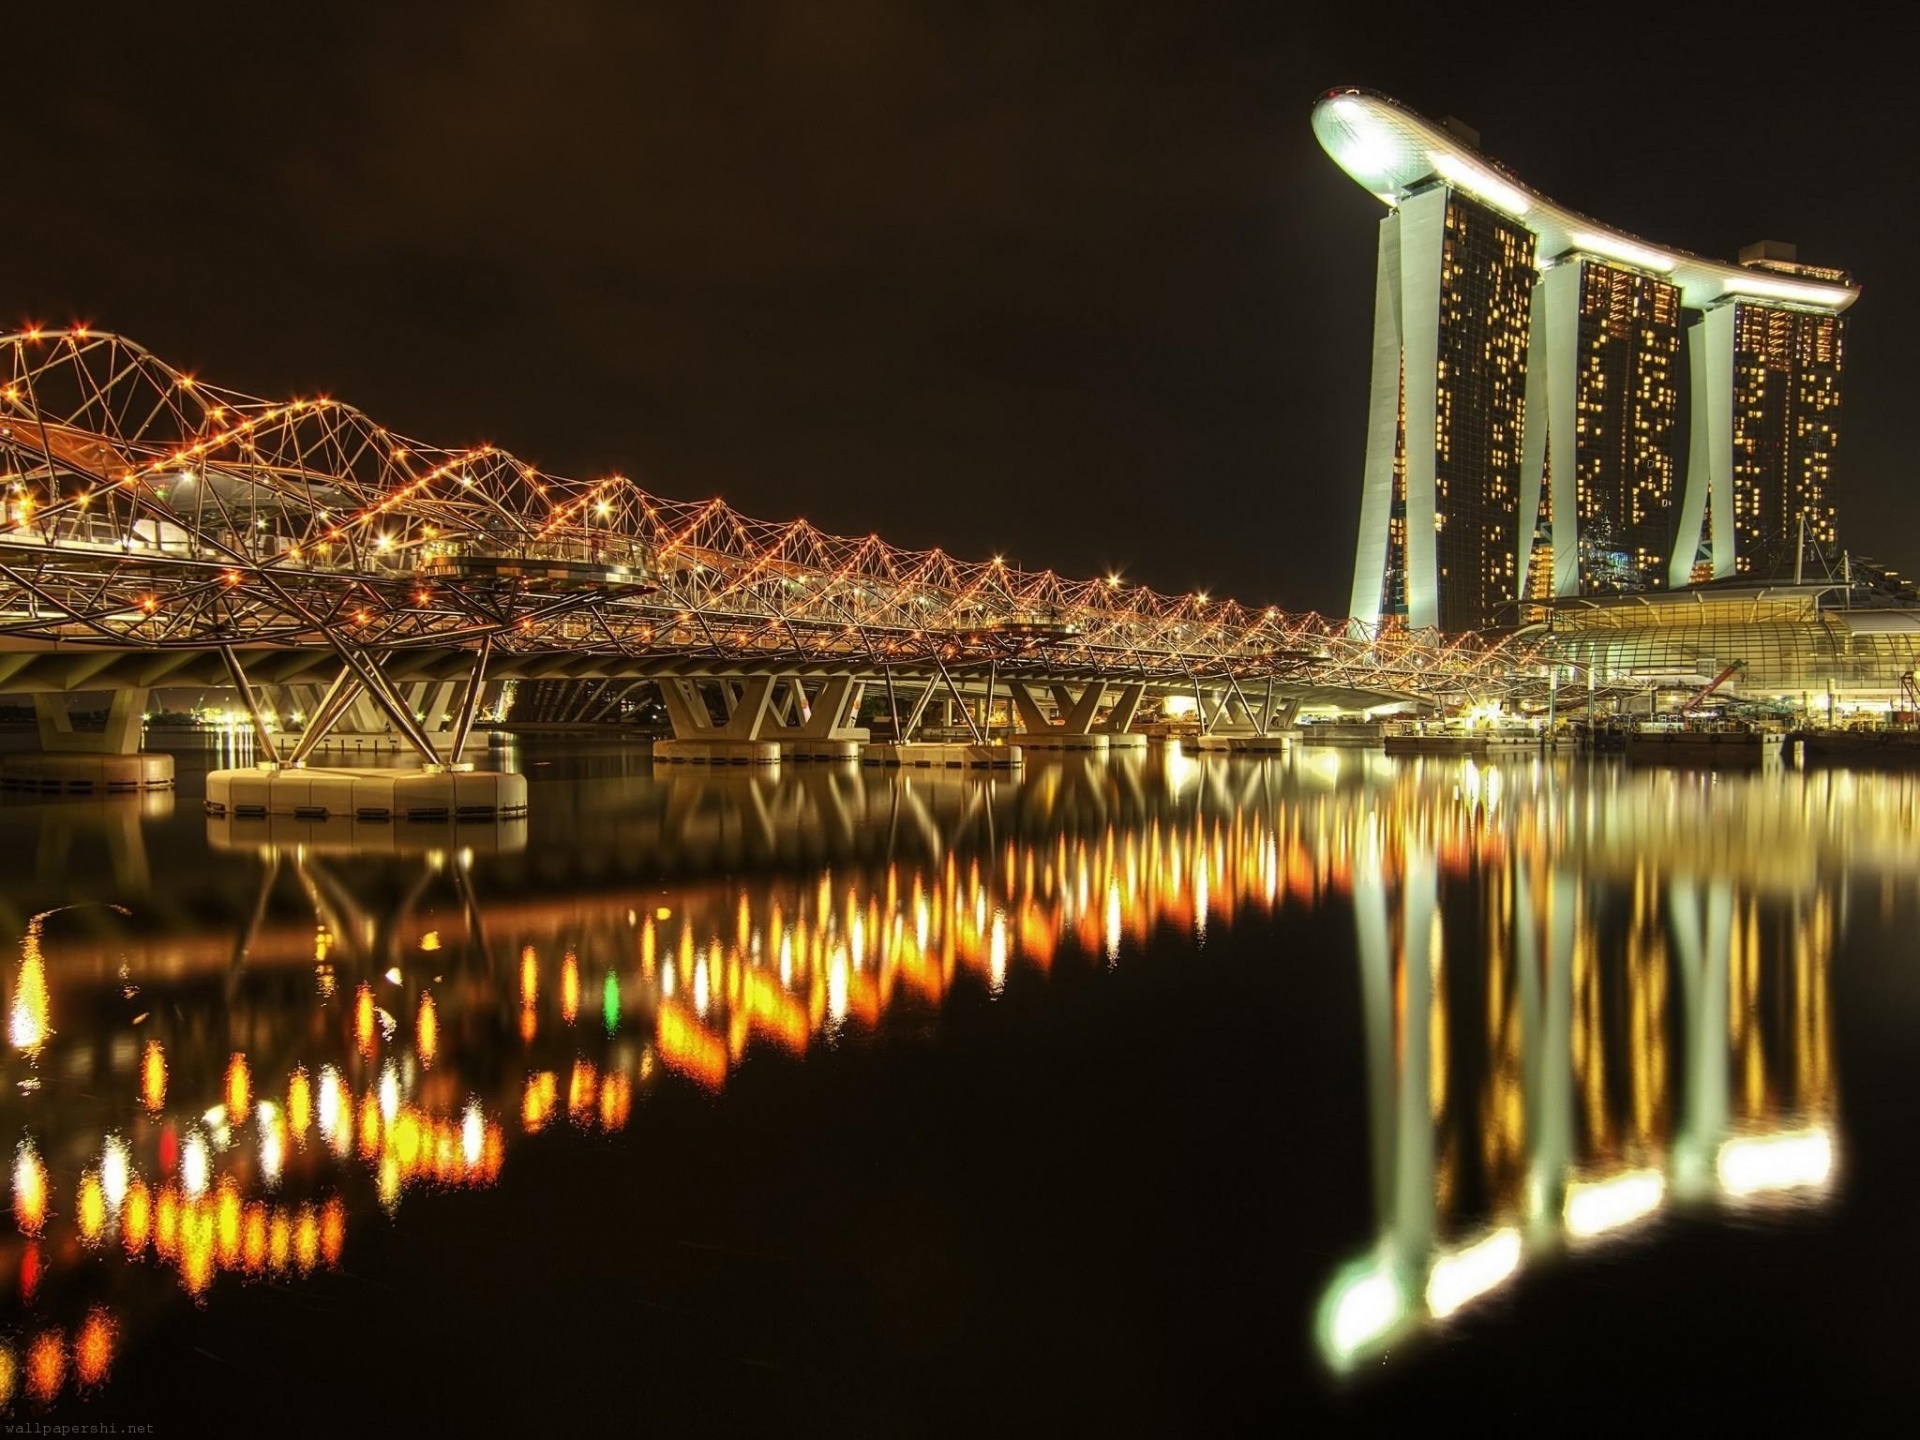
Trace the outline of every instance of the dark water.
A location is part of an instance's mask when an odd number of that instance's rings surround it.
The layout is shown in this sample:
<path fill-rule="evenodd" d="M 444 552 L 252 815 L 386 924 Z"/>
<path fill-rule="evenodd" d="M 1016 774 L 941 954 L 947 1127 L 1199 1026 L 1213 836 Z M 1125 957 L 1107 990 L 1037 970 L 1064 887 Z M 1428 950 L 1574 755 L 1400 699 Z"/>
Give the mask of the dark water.
<path fill-rule="evenodd" d="M 1711 777 L 1582 764 L 1419 762 L 1309 749 L 1283 760 L 1036 765 L 1020 780 L 789 767 L 781 776 L 670 774 L 619 748 L 524 748 L 503 755 L 532 776 L 532 820 L 509 828 L 339 827 L 203 819 L 195 755 L 163 801 L 11 802 L 0 808 L 11 1218 L 0 1241 L 0 1371 L 11 1420 L 152 1423 L 171 1431 L 441 1428 L 918 1431 L 1403 1425 L 1458 1413 L 1513 1422 L 1821 1419 L 1911 1411 L 1920 1152 L 1914 778 L 1830 773 Z"/>

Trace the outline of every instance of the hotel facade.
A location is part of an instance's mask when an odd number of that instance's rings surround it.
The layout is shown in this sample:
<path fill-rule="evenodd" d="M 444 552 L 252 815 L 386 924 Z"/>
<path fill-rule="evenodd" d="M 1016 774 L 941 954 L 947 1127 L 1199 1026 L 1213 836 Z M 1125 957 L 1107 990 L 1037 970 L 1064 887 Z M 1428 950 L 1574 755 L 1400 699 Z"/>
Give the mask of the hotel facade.
<path fill-rule="evenodd" d="M 1741 575 L 1760 577 L 1791 570 L 1802 541 L 1830 545 L 1836 537 L 1834 477 L 1840 429 L 1846 310 L 1859 293 L 1843 272 L 1799 264 L 1790 246 L 1764 242 L 1730 264 L 1655 245 L 1556 205 L 1479 155 L 1478 136 L 1457 122 L 1432 122 L 1370 91 L 1340 90 L 1321 97 L 1311 119 L 1319 142 L 1347 173 L 1388 207 L 1379 228 L 1368 430 L 1350 616 L 1364 627 L 1466 631 L 1518 623 L 1528 609 L 1569 597 L 1637 594 Z M 1683 353 L 1687 396 L 1685 475 L 1679 475 Z"/>

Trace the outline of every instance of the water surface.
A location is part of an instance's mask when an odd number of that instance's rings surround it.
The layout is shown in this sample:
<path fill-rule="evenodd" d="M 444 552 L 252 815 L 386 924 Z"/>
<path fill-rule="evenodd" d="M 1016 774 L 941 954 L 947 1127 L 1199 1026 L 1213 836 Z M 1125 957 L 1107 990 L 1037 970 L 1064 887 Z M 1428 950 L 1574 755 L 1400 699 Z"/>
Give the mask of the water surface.
<path fill-rule="evenodd" d="M 1913 1281 L 1915 831 L 1920 789 L 1910 777 L 1821 772 L 1716 777 L 1582 762 L 1438 763 L 1317 749 L 1270 761 L 1181 758 L 1035 765 L 1021 778 L 789 767 L 778 775 L 662 772 L 618 746 L 526 746 L 495 752 L 532 777 L 531 820 L 506 826 L 322 825 L 204 819 L 191 753 L 176 797 L 0 806 L 11 1220 L 0 1239 L 0 1379 L 10 1418 L 336 1430 L 353 1423 L 888 1431 L 1410 1419 L 1450 1400 L 1522 1421 L 1575 1415 L 1825 1417 L 1867 1394 L 1903 1408 Z"/>

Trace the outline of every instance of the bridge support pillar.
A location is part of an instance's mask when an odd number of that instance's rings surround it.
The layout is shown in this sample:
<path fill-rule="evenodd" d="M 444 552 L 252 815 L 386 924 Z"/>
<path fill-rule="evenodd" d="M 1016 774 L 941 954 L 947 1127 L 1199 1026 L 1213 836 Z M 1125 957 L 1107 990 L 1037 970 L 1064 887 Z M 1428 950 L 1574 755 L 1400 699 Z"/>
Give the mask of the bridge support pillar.
<path fill-rule="evenodd" d="M 1229 680 L 1228 687 L 1211 698 L 1196 691 L 1202 725 L 1200 735 L 1191 743 L 1200 752 L 1272 754 L 1281 753 L 1291 747 L 1291 736 L 1272 724 L 1275 708 L 1270 694 L 1257 709 L 1236 683 Z M 1297 709 L 1297 702 L 1293 702 L 1288 717 Z"/>
<path fill-rule="evenodd" d="M 1019 679 L 1008 680 L 1009 690 L 1021 728 L 1011 742 L 1027 752 L 1106 754 L 1110 747 L 1110 734 L 1095 727 L 1094 718 L 1106 695 L 1107 683 L 1097 680 L 1084 685 L 1077 697 L 1067 685 L 1055 682 L 1049 690 L 1060 719 L 1050 721 L 1029 684 Z"/>
<path fill-rule="evenodd" d="M 1144 682 L 1132 682 L 1112 688 L 1117 691 L 1113 703 L 1103 718 L 1095 724 L 1094 730 L 1108 737 L 1110 752 L 1133 751 L 1144 751 L 1149 738 L 1143 733 L 1134 733 L 1132 727 L 1145 696 L 1146 686 Z"/>
<path fill-rule="evenodd" d="M 143 725 L 143 711 L 148 695 L 147 690 L 117 690 L 110 693 L 105 726 L 101 731 L 74 731 L 66 695 L 37 693 L 33 697 L 41 752 L 49 754 L 131 755 L 139 752 Z"/>
<path fill-rule="evenodd" d="M 759 737 L 778 743 L 782 759 L 857 761 L 871 731 L 852 724 L 864 695 L 864 684 L 849 677 L 827 678 L 810 699 L 800 678 L 794 677 L 787 682 L 790 687 L 782 715 L 769 714 Z"/>
<path fill-rule="evenodd" d="M 714 720 L 698 678 L 676 677 L 661 680 L 660 691 L 674 731 L 673 739 L 655 742 L 654 759 L 669 763 L 716 764 L 774 764 L 780 759 L 780 744 L 759 738 L 774 695 L 775 676 L 752 676 L 737 686 L 731 681 L 720 681 L 722 706 L 727 718 L 722 723 Z"/>
<path fill-rule="evenodd" d="M 33 694 L 39 742 L 39 753 L 11 754 L 0 760 L 0 783 L 4 788 L 48 793 L 97 794 L 169 789 L 174 785 L 174 758 L 169 754 L 140 750 L 147 692 L 144 688 L 110 691 L 105 724 L 100 731 L 75 731 L 64 692 Z"/>

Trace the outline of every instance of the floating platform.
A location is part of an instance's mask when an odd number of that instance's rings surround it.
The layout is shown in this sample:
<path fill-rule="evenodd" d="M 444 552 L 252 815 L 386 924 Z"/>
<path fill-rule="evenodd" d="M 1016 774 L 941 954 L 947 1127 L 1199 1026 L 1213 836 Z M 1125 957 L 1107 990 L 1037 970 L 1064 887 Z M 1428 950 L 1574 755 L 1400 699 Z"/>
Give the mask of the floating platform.
<path fill-rule="evenodd" d="M 1879 768 L 1920 765 L 1920 731 L 1909 730 L 1848 731 L 1844 730 L 1803 730 L 1789 736 L 1789 743 L 1799 742 L 1804 761 L 1809 764 L 1861 765 Z"/>
<path fill-rule="evenodd" d="M 865 742 L 854 740 L 803 739 L 777 742 L 781 761 L 790 761 L 837 764 L 859 762 Z"/>
<path fill-rule="evenodd" d="M 279 817 L 313 821 L 348 819 L 363 822 L 487 822 L 524 817 L 528 809 L 526 776 L 490 771 L 415 770 L 306 767 L 287 769 L 264 767 L 210 771 L 206 780 L 205 812 L 211 817 L 243 820 Z"/>
<path fill-rule="evenodd" d="M 13 753 L 0 758 L 0 789 L 44 794 L 91 795 L 135 793 L 174 788 L 176 763 L 170 753 L 141 751 L 130 755 L 73 753 Z"/>
<path fill-rule="evenodd" d="M 721 766 L 743 765 L 778 765 L 783 751 L 780 743 L 771 741 L 659 739 L 654 742 L 652 754 L 657 763 Z"/>
<path fill-rule="evenodd" d="M 1456 732 L 1431 733 L 1389 733 L 1384 738 L 1384 750 L 1387 755 L 1509 757 L 1533 755 L 1554 751 L 1561 743 L 1558 739 L 1536 734 L 1515 734 Z"/>
<path fill-rule="evenodd" d="M 529 823 L 525 816 L 488 821 L 467 819 L 438 822 L 418 821 L 404 824 L 345 816 L 316 820 L 270 815 L 263 818 L 209 817 L 206 822 L 209 847 L 220 852 L 254 853 L 263 849 L 298 847 L 319 854 L 357 854 L 418 855 L 457 850 L 486 854 L 514 854 L 525 850 Z"/>
<path fill-rule="evenodd" d="M 1106 755 L 1111 748 L 1111 736 L 1095 732 L 1073 734 L 1062 731 L 1017 732 L 1010 743 L 1025 753 L 1039 755 L 1076 754 L 1083 755 Z"/>
<path fill-rule="evenodd" d="M 1634 731 L 1626 737 L 1625 755 L 1628 763 L 1723 768 L 1751 768 L 1782 761 L 1785 737 L 1778 733 L 1735 731 Z"/>
<path fill-rule="evenodd" d="M 912 768 L 1014 769 L 1024 765 L 1019 746 L 1000 744 L 944 743 L 881 743 L 867 745 L 861 758 L 866 765 Z"/>
<path fill-rule="evenodd" d="M 1300 725 L 1295 733 L 1296 742 L 1302 745 L 1329 746 L 1348 748 L 1379 748 L 1385 743 L 1385 728 L 1381 722 L 1336 722 Z"/>
<path fill-rule="evenodd" d="M 1248 733 L 1220 733 L 1204 734 L 1181 741 L 1182 750 L 1192 750 L 1197 753 L 1262 754 L 1270 755 L 1284 753 L 1290 749 L 1294 738 L 1284 731 L 1265 735 Z"/>

